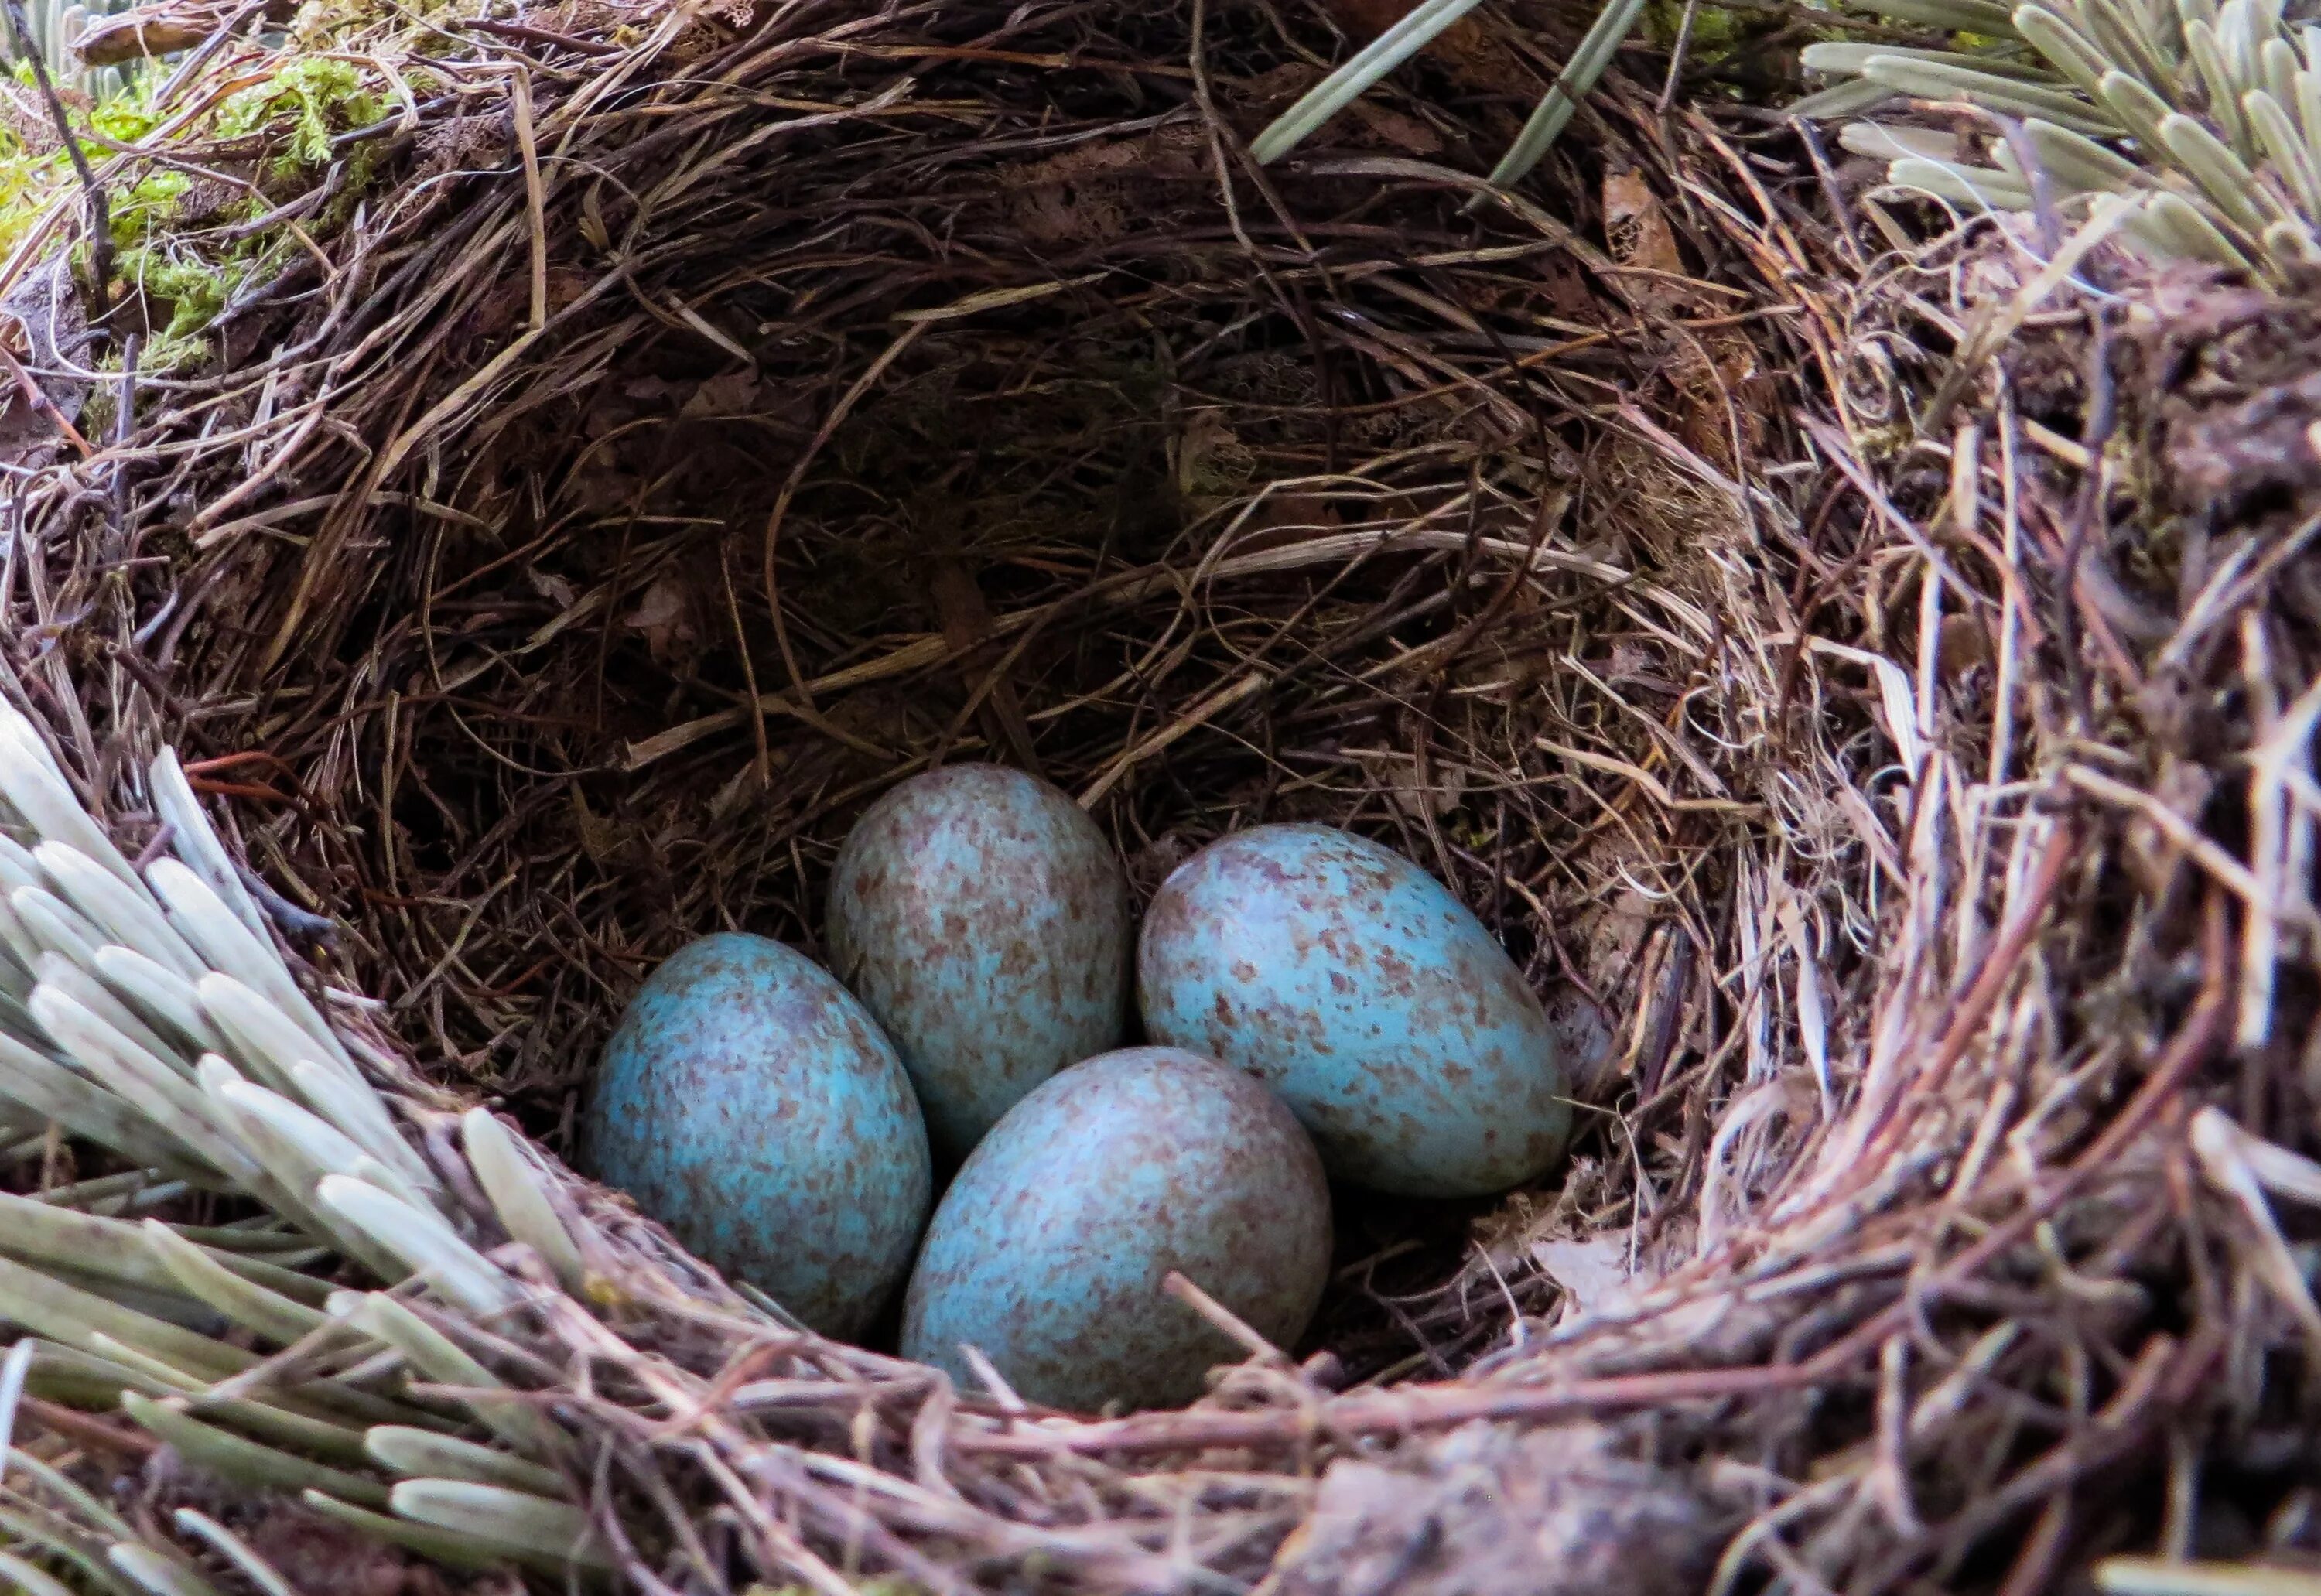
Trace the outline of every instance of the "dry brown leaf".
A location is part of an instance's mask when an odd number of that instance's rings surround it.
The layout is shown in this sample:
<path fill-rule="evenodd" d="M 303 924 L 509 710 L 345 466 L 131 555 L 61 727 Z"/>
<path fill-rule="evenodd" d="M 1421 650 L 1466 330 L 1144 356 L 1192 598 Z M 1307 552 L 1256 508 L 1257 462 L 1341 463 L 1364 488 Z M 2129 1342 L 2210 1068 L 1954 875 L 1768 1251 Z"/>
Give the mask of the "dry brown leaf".
<path fill-rule="evenodd" d="M 674 654 L 694 643 L 697 635 L 689 617 L 690 603 L 685 588 L 669 574 L 658 578 L 645 591 L 636 609 L 623 618 L 623 624 L 643 636 L 652 658 L 658 662 L 665 662 Z"/>
<path fill-rule="evenodd" d="M 1682 278 L 1686 271 L 1675 236 L 1657 199 L 1641 175 L 1631 171 L 1608 174 L 1601 184 L 1606 231 L 1613 257 L 1624 264 Z M 1683 290 L 1670 283 L 1645 281 L 1635 286 L 1634 291 L 1645 298 L 1671 301 L 1683 296 Z"/>
<path fill-rule="evenodd" d="M 757 373 L 745 369 L 712 378 L 701 383 L 682 405 L 679 415 L 688 417 L 742 415 L 754 408 L 760 397 Z"/>
<path fill-rule="evenodd" d="M 560 611 L 570 608 L 577 599 L 576 588 L 565 579 L 542 570 L 536 567 L 528 567 L 525 571 L 526 581 L 535 592 L 557 606 Z"/>
<path fill-rule="evenodd" d="M 1579 1239 L 1537 1240 L 1528 1248 L 1535 1263 L 1562 1289 L 1573 1315 L 1602 1313 L 1618 1309 L 1641 1282 L 1630 1272 L 1627 1237 L 1616 1233 Z"/>

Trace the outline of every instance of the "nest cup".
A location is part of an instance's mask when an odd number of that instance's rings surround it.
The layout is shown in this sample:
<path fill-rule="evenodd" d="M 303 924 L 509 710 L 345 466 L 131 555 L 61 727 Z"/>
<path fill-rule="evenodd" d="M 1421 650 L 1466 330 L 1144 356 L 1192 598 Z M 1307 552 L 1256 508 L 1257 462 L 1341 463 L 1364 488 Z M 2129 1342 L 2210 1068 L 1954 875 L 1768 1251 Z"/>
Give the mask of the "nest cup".
<path fill-rule="evenodd" d="M 1487 5 L 1287 165 L 1258 170 L 1242 143 L 1350 50 L 1370 6 L 984 5 L 572 5 L 506 16 L 305 6 L 341 69 L 396 78 L 357 119 L 310 78 L 266 114 L 318 164 L 187 368 L 156 262 L 245 255 L 246 211 L 122 210 L 143 287 L 108 306 L 61 250 L 9 287 L 45 404 L 11 405 L 0 591 L 0 1073 L 16 1190 L 0 1194 L 0 1316 L 35 1331 L 0 1361 L 7 1531 L 112 1590 L 329 1589 L 383 1541 L 451 1564 L 509 1559 L 560 1586 L 579 1563 L 652 1591 L 859 1592 L 1409 1591 L 2040 1589 L 2119 1546 L 2313 1548 L 2312 1014 L 2313 473 L 2303 393 L 2321 313 L 2244 279 L 2139 276 L 2084 230 L 2049 262 L 2043 214 L 1921 240 L 1813 135 L 1612 80 L 1518 195 L 1477 192 L 1564 55 L 1553 18 Z M 736 925 L 815 946 L 823 876 L 850 818 L 898 778 L 970 758 L 1033 766 L 1085 799 L 1145 893 L 1185 851 L 1252 821 L 1319 818 L 1378 836 L 1451 883 L 1568 1020 L 1583 1129 L 1560 1182 L 1427 1233 L 1352 1214 L 1342 1300 L 1301 1363 L 1258 1346 L 1183 1409 L 1040 1417 L 884 1354 L 790 1330 L 491 1111 L 564 1148 L 600 1041 L 646 970 L 692 935 Z M 88 153 L 96 178 L 125 187 L 183 156 L 243 199 L 252 148 L 195 119 Z M 284 65 L 233 22 L 182 70 L 191 105 Z M 2177 1570 L 2111 1564 L 2105 1589 L 2178 1590 Z M 1685 7 L 1677 32 L 1706 50 L 1738 14 Z M 1779 64 L 1779 33 L 1726 57 L 1734 73 Z"/>
<path fill-rule="evenodd" d="M 1261 14 L 1223 10 L 1193 51 L 1194 14 L 1060 15 L 1028 27 L 1005 62 L 945 55 L 990 19 L 918 17 L 906 77 L 891 80 L 816 40 L 809 16 L 760 34 L 687 38 L 633 101 L 658 115 L 576 114 L 565 123 L 577 158 L 536 217 L 520 183 L 469 191 L 431 233 L 425 205 L 380 233 L 380 300 L 352 314 L 423 379 L 357 393 L 342 419 L 370 441 L 360 458 L 332 444 L 299 470 L 300 492 L 332 503 L 297 548 L 214 527 L 209 606 L 187 634 L 185 667 L 259 713 L 206 723 L 218 746 L 262 746 L 296 777 L 296 807 L 252 833 L 256 863 L 284 860 L 353 914 L 339 950 L 413 1043 L 564 1148 L 603 1038 L 643 974 L 692 936 L 743 927 L 820 953 L 825 875 L 847 825 L 886 787 L 942 762 L 992 760 L 1035 771 L 1079 798 L 1118 847 L 1140 898 L 1201 843 L 1266 820 L 1327 820 L 1382 840 L 1447 881 L 1569 1017 L 1576 1075 L 1608 1039 L 1571 968 L 1603 953 L 1571 935 L 1594 891 L 1573 862 L 1602 819 L 1573 795 L 1555 724 L 1617 711 L 1552 685 L 1558 656 L 1629 595 L 1637 565 L 1705 533 L 1713 506 L 1660 460 L 1629 447 L 1588 453 L 1595 431 L 1470 304 L 1543 317 L 1572 269 L 1568 234 L 1525 205 L 1470 219 L 1448 177 L 1305 176 L 1270 198 L 1218 173 L 1297 78 Z M 1387 1248 L 1438 1285 L 1466 1250 L 1465 1214 L 1361 1221 L 1348 1261 Z M 1446 1329 L 1388 1334 L 1364 1366 L 1458 1360 L 1492 1343 L 1507 1315 L 1462 1301 Z M 908 82 L 897 108 L 817 118 L 758 109 L 751 96 L 869 104 Z"/>
<path fill-rule="evenodd" d="M 1589 132 L 1618 169 L 1576 154 L 1479 207 L 1473 181 L 1544 86 L 1421 61 L 1439 104 L 1407 103 L 1290 169 L 1260 173 L 1243 143 L 1318 77 L 1328 21 L 1197 2 L 1165 9 L 940 5 L 865 16 L 806 4 L 750 23 L 647 11 L 596 32 L 488 33 L 526 87 L 501 121 L 431 108 L 359 222 L 232 312 L 214 402 L 254 417 L 241 432 L 177 419 L 167 477 L 134 478 L 128 512 L 176 563 L 100 589 L 140 601 L 114 639 L 132 752 L 174 743 L 285 942 L 349 993 L 329 1011 L 406 1098 L 459 1234 L 483 1249 L 523 1237 L 570 1295 L 527 1318 L 471 1278 L 488 1366 L 538 1394 L 578 1370 L 574 1426 L 623 1439 L 617 1500 L 581 1494 L 610 1561 L 712 1589 L 878 1568 L 949 1593 L 969 1568 L 1061 1567 L 1076 1589 L 1173 1587 L 1160 1473 L 1200 1457 L 1223 1503 L 1203 1565 L 1252 1582 L 1310 1504 L 1303 1414 L 1341 1385 L 1427 1377 L 1426 1427 L 1474 1411 L 1583 1277 L 1781 1179 L 1793 1147 L 1770 1117 L 1701 1173 L 1714 1109 L 1747 1059 L 1713 1038 L 1741 889 L 1773 856 L 1755 762 L 1790 697 L 1752 515 L 1793 522 L 1810 484 L 1765 488 L 1754 306 L 1779 302 L 1729 196 L 1688 213 L 1679 197 L 1725 169 L 1688 146 L 1680 185 L 1652 98 L 1615 89 Z M 1084 1512 L 1078 1456 L 1023 1474 L 1004 1400 L 872 1352 L 787 1334 L 621 1203 L 539 1161 L 554 1201 L 502 1207 L 514 1154 L 454 1154 L 442 1109 L 480 1098 L 567 1153 L 602 1043 L 645 974 L 691 938 L 738 927 L 821 952 L 825 878 L 851 820 L 899 780 L 971 759 L 1033 769 L 1081 801 L 1120 853 L 1140 901 L 1203 843 L 1256 823 L 1322 820 L 1377 838 L 1449 884 L 1551 1002 L 1577 1096 L 1646 1117 L 1582 1116 L 1567 1172 L 1503 1205 L 1343 1204 L 1339 1281 L 1295 1367 L 1257 1348 L 1200 1406 L 1085 1430 L 1106 1482 Z M 779 1486 L 805 1516 L 795 1545 L 750 1495 L 804 1447 L 831 1465 L 958 1483 L 951 1508 L 817 1473 Z M 671 1411 L 731 1401 L 745 1472 L 705 1470 Z M 1340 1395 L 1349 1437 L 1400 1433 L 1405 1390 Z M 1667 1559 L 1696 1573 L 1717 1516 L 1678 1492 Z M 1835 844 L 1781 863 L 1804 896 L 1845 857 Z M 1568 1454 L 1616 1476 L 1634 1458 L 1605 1438 Z M 54 529 L 114 502 L 86 494 L 48 502 Z M 72 566 L 44 594 L 112 579 Z M 1836 762 L 1780 780 L 1845 783 Z"/>

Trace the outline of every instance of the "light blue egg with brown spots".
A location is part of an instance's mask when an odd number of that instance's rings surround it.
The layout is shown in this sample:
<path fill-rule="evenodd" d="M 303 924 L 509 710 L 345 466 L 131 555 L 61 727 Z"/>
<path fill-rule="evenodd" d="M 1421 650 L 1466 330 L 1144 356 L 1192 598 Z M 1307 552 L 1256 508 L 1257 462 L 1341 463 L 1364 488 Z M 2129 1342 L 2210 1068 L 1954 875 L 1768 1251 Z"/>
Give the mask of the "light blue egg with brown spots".
<path fill-rule="evenodd" d="M 1404 857 L 1353 834 L 1324 825 L 1279 824 L 1228 835 L 1193 856 L 1168 878 L 1148 910 L 1139 946 L 1139 999 L 1149 1040 L 1203 1053 L 1251 1072 L 1278 1091 L 1313 1136 L 1333 1177 L 1390 1193 L 1431 1198 L 1480 1196 L 1544 1176 L 1561 1159 L 1571 1117 L 1556 1043 L 1542 1005 L 1502 948 L 1447 889 Z"/>
<path fill-rule="evenodd" d="M 865 812 L 843 844 L 829 886 L 827 933 L 833 967 L 891 1036 L 921 1099 L 936 1148 L 961 1158 L 1016 1101 L 1061 1069 L 1121 1044 L 1130 1016 L 1134 927 L 1124 871 L 1105 834 L 1066 793 L 1026 772 L 989 763 L 945 766 L 898 784 Z"/>
<path fill-rule="evenodd" d="M 895 1050 L 860 1004 L 830 974 L 791 948 L 759 935 L 724 933 L 692 942 L 659 966 L 639 990 L 605 1049 L 583 1127 L 584 1156 L 601 1181 L 626 1193 L 700 1258 L 761 1290 L 812 1327 L 840 1337 L 860 1335 L 903 1281 L 932 1202 L 931 1154 L 920 1109 Z"/>
<path fill-rule="evenodd" d="M 906 1293 L 901 1352 L 973 1382 L 963 1346 L 975 1346 L 1017 1394 L 1034 1403 L 1086 1412 L 1116 1401 L 1133 1407 L 1175 1405 L 1200 1393 L 1209 1368 L 1247 1354 L 1163 1285 L 1171 1270 L 1182 1273 L 1276 1345 L 1293 1346 L 1318 1304 L 1331 1262 L 1330 1194 L 1317 1154 L 1287 1107 L 1248 1074 L 1173 1048 L 1119 1049 L 1059 1072 L 1020 1100 L 978 1145 L 937 1208 Z"/>

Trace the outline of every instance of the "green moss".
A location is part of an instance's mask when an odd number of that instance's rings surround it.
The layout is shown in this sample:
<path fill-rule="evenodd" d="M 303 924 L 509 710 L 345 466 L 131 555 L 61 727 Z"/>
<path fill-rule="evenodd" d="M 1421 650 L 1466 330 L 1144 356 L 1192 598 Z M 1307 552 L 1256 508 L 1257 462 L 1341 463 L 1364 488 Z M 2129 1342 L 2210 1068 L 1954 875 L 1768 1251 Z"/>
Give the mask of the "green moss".
<path fill-rule="evenodd" d="M 160 119 L 148 101 L 153 76 L 142 72 L 132 82 L 132 91 L 100 103 L 92 109 L 89 119 L 94 130 L 108 138 L 122 142 L 134 142 L 143 139 L 159 125 Z"/>
<path fill-rule="evenodd" d="M 300 57 L 288 60 L 266 80 L 229 96 L 216 113 L 215 127 L 220 136 L 231 139 L 264 132 L 282 141 L 273 175 L 281 180 L 296 177 L 300 169 L 323 166 L 330 160 L 332 136 L 379 119 L 383 103 L 353 64 L 331 57 Z"/>
<path fill-rule="evenodd" d="M 218 224 L 255 222 L 323 179 L 335 136 L 381 119 L 386 101 L 362 67 L 328 55 L 330 32 L 349 14 L 314 0 L 301 14 L 317 29 L 314 53 L 286 51 L 269 74 L 223 100 L 205 131 L 214 138 L 257 142 L 259 191 L 219 205 L 214 194 L 190 216 L 187 205 L 197 179 L 183 170 L 148 169 L 110 185 L 106 201 L 118 281 L 143 303 L 148 323 L 140 368 L 156 372 L 196 365 L 211 353 L 211 326 L 239 289 L 273 267 L 289 242 L 286 230 L 264 227 L 248 238 L 226 238 Z M 14 248 L 76 180 L 63 150 L 29 148 L 21 133 L 0 127 L 0 254 Z M 160 123 L 150 100 L 161 75 L 145 69 L 122 77 L 76 118 L 111 144 L 134 144 L 149 139 Z M 378 177 L 385 146 L 373 141 L 348 149 L 332 205 L 303 223 L 307 236 L 328 235 L 347 223 Z M 20 62 L 1 68 L 29 83 L 29 68 Z M 86 273 L 86 251 L 75 250 L 74 268 Z"/>
<path fill-rule="evenodd" d="M 1687 41 L 1688 54 L 1696 64 L 1712 61 L 1732 50 L 1743 38 L 1745 18 L 1740 14 L 1719 5 L 1702 4 L 1695 10 Z M 1672 49 L 1684 27 L 1686 0 L 1648 0 L 1642 24 L 1646 37 L 1656 49 Z"/>
<path fill-rule="evenodd" d="M 110 230 L 116 247 L 130 248 L 141 244 L 158 228 L 165 225 L 175 214 L 178 204 L 193 181 L 186 173 L 172 169 L 149 174 L 125 191 L 116 190 L 108 195 Z"/>

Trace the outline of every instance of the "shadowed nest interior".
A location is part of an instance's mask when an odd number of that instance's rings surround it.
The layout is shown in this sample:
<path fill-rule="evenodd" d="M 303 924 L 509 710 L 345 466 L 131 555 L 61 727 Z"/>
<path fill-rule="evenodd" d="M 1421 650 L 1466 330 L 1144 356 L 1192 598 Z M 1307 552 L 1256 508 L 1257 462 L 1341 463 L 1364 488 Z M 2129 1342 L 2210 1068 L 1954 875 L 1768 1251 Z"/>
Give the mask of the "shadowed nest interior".
<path fill-rule="evenodd" d="M 376 102 L 319 109 L 306 189 L 266 196 L 314 223 L 228 296 L 206 366 L 76 368 L 63 292 L 27 341 L 50 408 L 14 413 L 7 695 L 47 728 L 55 788 L 12 743 L 10 835 L 73 839 L 56 791 L 101 814 L 128 860 L 199 851 L 203 830 L 147 761 L 174 745 L 280 946 L 410 1136 L 412 1218 L 351 1161 L 309 1190 L 269 1167 L 171 1221 L 196 1249 L 246 1246 L 219 1222 L 269 1206 L 330 1327 L 221 1286 L 163 1237 L 96 1226 L 87 1245 L 159 1249 L 133 1279 L 241 1327 L 32 1370 L 46 1475 L 13 1483 L 50 1559 L 320 1588 L 355 1530 L 440 1559 L 462 1525 L 551 1579 L 576 1546 L 647 1590 L 1460 1591 L 2034 1589 L 2108 1550 L 2309 1551 L 2309 1300 L 2290 1199 L 2319 1192 L 2309 1086 L 2313 474 L 2271 365 L 2313 345 L 2310 301 L 2217 277 L 2155 277 L 2090 238 L 2056 271 L 2046 222 L 1959 225 L 1876 198 L 1806 130 L 1698 114 L 1615 82 L 1572 152 L 1517 196 L 1472 183 L 1555 69 L 1559 19 L 1486 12 L 1309 153 L 1260 171 L 1242 142 L 1316 78 L 1358 7 L 799 5 L 749 14 L 568 7 L 336 24 Z M 1030 765 L 1084 798 L 1146 892 L 1192 846 L 1254 820 L 1327 817 L 1387 840 L 1452 883 L 1553 1002 L 1588 1110 L 1569 1173 L 1487 1212 L 1347 1214 L 1342 1288 L 1303 1363 L 1261 1346 L 1188 1409 L 1108 1418 L 1030 1413 L 887 1357 L 781 1330 L 629 1211 L 461 1104 L 486 1099 L 558 1150 L 598 1042 L 645 969 L 692 935 L 734 926 L 815 944 L 824 871 L 851 816 L 891 781 L 956 758 Z M 15 1119 L 23 1184 L 117 1221 L 145 1188 Z M 177 129 L 99 171 L 123 187 L 171 162 L 252 183 L 250 146 Z M 39 961 L 23 967 L 32 1042 L 77 1060 L 68 969 Z M 6 1266 L 0 1309 L 54 1344 L 99 1311 Z M 131 1523 L 66 1487 L 141 1458 L 150 1500 L 209 1515 Z M 225 28 L 183 93 L 263 66 Z M 175 314 L 150 275 L 110 315 L 153 333 Z M 414 1413 L 491 1446 L 495 1464 L 408 1440 Z M 364 1129 L 337 1081 L 282 1081 Z M 181 252 L 249 222 L 187 212 Z"/>
<path fill-rule="evenodd" d="M 959 14 L 909 14 L 868 63 L 745 34 L 578 130 L 557 207 L 437 223 L 423 181 L 375 274 L 394 284 L 332 334 L 435 382 L 360 389 L 398 464 L 391 483 L 350 439 L 322 442 L 293 465 L 314 541 L 269 547 L 254 499 L 200 517 L 217 586 L 188 634 L 184 672 L 223 683 L 248 716 L 204 728 L 213 756 L 265 755 L 237 770 L 252 845 L 304 883 L 310 909 L 349 906 L 336 952 L 430 1053 L 563 1146 L 601 1042 L 642 973 L 692 935 L 743 927 L 819 949 L 824 872 L 848 825 L 886 786 L 944 759 L 996 759 L 1040 771 L 1079 797 L 1115 841 L 1141 896 L 1202 842 L 1261 820 L 1326 818 L 1379 836 L 1452 882 L 1552 1000 L 1597 1101 L 1622 1077 L 1656 1094 L 1699 1061 L 1683 1035 L 1741 875 L 1711 844 L 1763 828 L 1748 714 L 1667 661 L 1718 651 L 1725 551 L 1798 497 L 1733 485 L 1767 440 L 1757 299 L 1698 282 L 1651 182 L 1633 170 L 1609 191 L 1634 213 L 1614 256 L 1525 205 L 1469 219 L 1446 170 L 1416 160 L 1218 196 L 1234 147 L 1305 74 L 1261 14 L 1223 13 L 1193 58 L 1185 17 L 1045 21 L 1018 47 Z M 1548 1287 L 1534 1266 L 1457 1281 L 1471 1212 L 1369 1204 L 1348 1193 L 1345 1311 L 1320 1335 L 1364 1372 L 1458 1369 Z M 1582 1231 L 1628 1218 L 1629 1159 L 1597 1127 L 1575 1182 L 1526 1199 Z M 509 348 L 538 311 L 542 333 L 503 369 L 460 392 L 476 349 Z M 763 115 L 766 96 L 870 106 L 845 118 Z M 1667 1100 L 1695 1124 L 1720 1071 L 1698 1070 Z M 1648 988 L 1649 1024 L 1617 1023 Z M 1732 252 L 1711 229 L 1690 259 Z"/>

